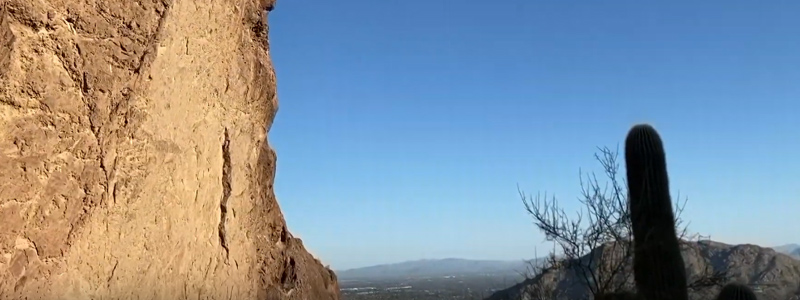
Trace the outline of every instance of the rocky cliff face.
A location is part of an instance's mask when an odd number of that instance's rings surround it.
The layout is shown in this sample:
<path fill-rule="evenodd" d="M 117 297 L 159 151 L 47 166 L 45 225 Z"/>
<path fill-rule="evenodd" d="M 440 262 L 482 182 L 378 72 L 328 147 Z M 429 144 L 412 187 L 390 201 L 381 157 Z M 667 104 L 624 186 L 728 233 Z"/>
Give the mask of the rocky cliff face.
<path fill-rule="evenodd" d="M 273 193 L 276 155 L 265 139 L 277 109 L 275 78 L 268 51 L 266 16 L 275 3 L 267 0 L 142 0 L 120 1 L 80 0 L 4 0 L 0 14 L 0 296 L 9 299 L 338 299 L 336 275 L 305 251 L 301 242 L 289 233 Z"/>

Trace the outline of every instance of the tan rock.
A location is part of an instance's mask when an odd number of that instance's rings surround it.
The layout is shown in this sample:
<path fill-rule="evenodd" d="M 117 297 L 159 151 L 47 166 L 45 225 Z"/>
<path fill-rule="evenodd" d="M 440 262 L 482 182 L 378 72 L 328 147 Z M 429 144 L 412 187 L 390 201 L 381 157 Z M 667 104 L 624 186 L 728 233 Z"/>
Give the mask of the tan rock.
<path fill-rule="evenodd" d="M 320 264 L 287 229 L 273 192 L 276 156 L 265 137 L 277 110 L 275 76 L 269 55 L 265 12 L 272 9 L 274 1 L 242 0 L 141 0 L 119 1 L 97 0 L 5 0 L 0 17 L 0 299 L 339 299 L 338 285 L 334 273 Z"/>

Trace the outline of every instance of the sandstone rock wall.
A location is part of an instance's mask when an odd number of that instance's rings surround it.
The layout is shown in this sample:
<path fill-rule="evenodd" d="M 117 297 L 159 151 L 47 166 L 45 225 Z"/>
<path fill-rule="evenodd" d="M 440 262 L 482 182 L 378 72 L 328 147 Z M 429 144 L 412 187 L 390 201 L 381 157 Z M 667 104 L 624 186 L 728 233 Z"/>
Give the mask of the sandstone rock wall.
<path fill-rule="evenodd" d="M 300 240 L 291 237 L 273 193 L 276 155 L 265 139 L 277 109 L 275 76 L 269 56 L 265 13 L 273 8 L 274 0 L 2 0 L 0 15 L 0 299 L 339 299 L 336 276 L 306 252 Z"/>

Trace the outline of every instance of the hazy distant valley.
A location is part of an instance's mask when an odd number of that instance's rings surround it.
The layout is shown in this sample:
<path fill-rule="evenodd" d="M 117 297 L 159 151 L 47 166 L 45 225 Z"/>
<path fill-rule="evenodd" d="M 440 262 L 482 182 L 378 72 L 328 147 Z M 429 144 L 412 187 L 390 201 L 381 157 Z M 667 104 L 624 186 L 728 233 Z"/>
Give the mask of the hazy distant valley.
<path fill-rule="evenodd" d="M 796 244 L 789 244 L 781 246 L 773 247 L 772 247 L 775 251 L 793 256 L 799 259 L 800 259 L 800 245 Z"/>
<path fill-rule="evenodd" d="M 525 275 L 529 270 L 530 263 L 522 260 L 512 261 L 472 260 L 451 258 L 421 260 L 336 271 L 343 297 L 348 300 L 407 299 L 431 300 L 436 299 L 489 299 L 493 300 L 512 299 L 520 299 L 522 291 L 536 279 L 526 279 Z M 760 300 L 775 299 L 796 299 L 800 293 L 800 245 L 792 244 L 768 248 L 751 245 L 730 245 L 713 242 L 701 242 L 696 245 L 704 250 L 700 256 L 713 256 L 716 267 L 735 266 L 730 270 L 736 279 L 751 284 L 759 292 Z M 574 297 L 585 296 L 581 286 L 574 284 L 574 275 L 550 274 L 549 281 L 558 276 L 559 288 L 564 289 L 566 293 Z M 542 263 L 543 259 L 538 259 L 531 263 Z M 695 260 L 700 257 L 690 257 L 686 260 Z"/>
<path fill-rule="evenodd" d="M 528 264 L 522 260 L 514 261 L 473 260 L 449 258 L 411 261 L 338 271 L 337 274 L 344 299 L 483 299 L 497 291 L 511 286 L 523 280 Z"/>
<path fill-rule="evenodd" d="M 410 278 L 437 277 L 453 275 L 476 275 L 480 276 L 489 275 L 497 276 L 518 275 L 517 271 L 524 271 L 527 266 L 526 262 L 522 260 L 516 261 L 478 260 L 474 260 L 451 258 L 445 259 L 431 259 L 410 261 L 392 264 L 386 264 L 353 269 L 338 271 L 337 276 L 341 279 L 357 279 L 370 278 L 374 279 L 401 278 Z"/>

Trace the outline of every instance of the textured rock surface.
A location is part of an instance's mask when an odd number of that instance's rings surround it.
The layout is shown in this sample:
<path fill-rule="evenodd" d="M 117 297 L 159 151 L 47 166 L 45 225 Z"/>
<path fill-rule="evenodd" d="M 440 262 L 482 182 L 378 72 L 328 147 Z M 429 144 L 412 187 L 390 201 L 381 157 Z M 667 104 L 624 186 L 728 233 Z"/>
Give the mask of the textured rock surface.
<path fill-rule="evenodd" d="M 266 133 L 277 110 L 274 73 L 269 56 L 265 15 L 275 2 L 250 0 L 208 1 L 139 0 L 123 1 L 83 0 L 4 0 L 0 19 L 0 299 L 59 299 L 338 299 L 336 276 L 305 251 L 302 243 L 288 232 L 272 190 L 276 158 L 266 141 Z"/>

